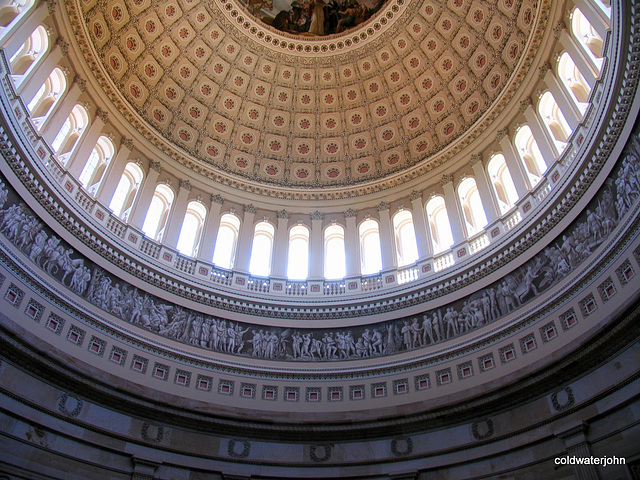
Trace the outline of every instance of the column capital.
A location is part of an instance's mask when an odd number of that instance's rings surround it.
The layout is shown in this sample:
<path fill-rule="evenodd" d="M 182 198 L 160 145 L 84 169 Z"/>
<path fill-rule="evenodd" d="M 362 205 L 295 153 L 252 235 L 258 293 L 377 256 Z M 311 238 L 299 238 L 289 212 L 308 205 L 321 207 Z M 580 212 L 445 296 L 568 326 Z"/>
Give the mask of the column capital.
<path fill-rule="evenodd" d="M 348 208 L 344 213 L 345 218 L 354 218 L 357 216 L 357 212 L 355 209 L 351 208 Z"/>
<path fill-rule="evenodd" d="M 257 209 L 256 208 L 253 204 L 245 204 L 247 205 L 243 205 L 243 209 L 244 213 L 255 214 Z"/>
<path fill-rule="evenodd" d="M 211 199 L 210 197 L 211 203 L 213 203 L 222 205 L 224 202 L 224 201 L 223 197 L 219 194 L 214 194 L 216 195 L 211 195 Z"/>
<path fill-rule="evenodd" d="M 127 137 L 123 137 L 121 140 L 121 145 L 126 148 L 130 150 L 133 150 L 134 146 L 134 142 L 133 139 Z"/>
<path fill-rule="evenodd" d="M 533 105 L 533 101 L 531 97 L 527 97 L 520 101 L 519 109 L 521 113 L 524 113 L 527 109 L 529 107 Z"/>
<path fill-rule="evenodd" d="M 161 173 L 163 169 L 162 170 L 161 162 L 159 161 L 149 161 L 149 168 L 159 173 Z"/>
<path fill-rule="evenodd" d="M 558 39 L 562 33 L 567 27 L 565 22 L 563 21 L 565 20 L 560 20 L 553 28 L 553 34 L 556 40 L 557 39 Z"/>
<path fill-rule="evenodd" d="M 452 174 L 443 174 L 441 180 L 441 184 L 443 187 L 447 184 L 452 183 L 454 179 L 454 175 Z"/>
<path fill-rule="evenodd" d="M 109 116 L 108 112 L 107 111 L 100 108 L 99 107 L 96 111 L 95 116 L 101 120 L 106 124 L 108 120 Z"/>
<path fill-rule="evenodd" d="M 377 206 L 378 212 L 387 211 L 390 209 L 390 203 L 385 201 L 381 201 Z"/>
<path fill-rule="evenodd" d="M 478 154 L 472 154 L 470 158 L 470 164 L 472 167 L 477 164 L 480 163 L 482 163 L 483 157 L 481 153 L 476 153 Z"/>
<path fill-rule="evenodd" d="M 316 211 L 311 214 L 311 220 L 314 221 L 319 220 L 323 220 L 325 214 L 319 211 Z"/>
<path fill-rule="evenodd" d="M 49 14 L 53 14 L 55 11 L 57 4 L 57 0 L 47 0 L 46 3 L 47 3 L 47 7 Z"/>
<path fill-rule="evenodd" d="M 504 138 L 509 136 L 509 130 L 506 126 L 505 128 L 501 129 L 498 130 L 496 134 L 496 141 L 499 142 Z"/>
<path fill-rule="evenodd" d="M 548 71 L 552 70 L 552 66 L 550 62 L 546 60 L 539 68 L 539 75 L 541 79 L 544 79 Z"/>
<path fill-rule="evenodd" d="M 277 218 L 280 219 L 290 219 L 291 214 L 287 210 L 283 209 L 277 212 Z"/>
<path fill-rule="evenodd" d="M 188 180 L 179 180 L 179 187 L 180 189 L 184 189 L 190 191 L 193 189 L 191 182 Z"/>
<path fill-rule="evenodd" d="M 72 84 L 77 85 L 81 92 L 86 92 L 87 88 L 87 80 L 82 77 L 78 75 L 77 74 L 74 78 Z"/>
<path fill-rule="evenodd" d="M 69 51 L 69 46 L 68 42 L 65 41 L 63 37 L 58 37 L 56 40 L 55 45 L 58 46 L 64 55 L 68 55 Z"/>
<path fill-rule="evenodd" d="M 411 192 L 410 197 L 409 197 L 411 201 L 422 199 L 422 192 L 415 190 Z"/>
<path fill-rule="evenodd" d="M 584 440 L 589 429 L 589 424 L 583 421 L 577 424 L 569 426 L 563 430 L 553 432 L 555 435 L 565 441 L 573 437 L 578 437 Z"/>

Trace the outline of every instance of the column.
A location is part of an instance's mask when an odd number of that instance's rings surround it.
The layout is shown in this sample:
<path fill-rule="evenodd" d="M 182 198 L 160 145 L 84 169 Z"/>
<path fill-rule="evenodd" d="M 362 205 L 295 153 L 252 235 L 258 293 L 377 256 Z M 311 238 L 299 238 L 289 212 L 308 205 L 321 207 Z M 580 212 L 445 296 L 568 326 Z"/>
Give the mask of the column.
<path fill-rule="evenodd" d="M 175 249 L 177 246 L 181 229 L 186 212 L 189 199 L 189 195 L 192 189 L 191 183 L 187 180 L 181 180 L 179 183 L 179 191 L 176 199 L 172 207 L 172 211 L 168 220 L 166 232 L 164 236 L 164 243 L 167 247 Z"/>
<path fill-rule="evenodd" d="M 248 273 L 250 264 L 251 253 L 254 230 L 254 220 L 256 211 L 256 207 L 251 204 L 244 205 L 244 214 L 238 241 L 238 247 L 236 259 L 236 266 L 238 271 Z"/>
<path fill-rule="evenodd" d="M 578 69 L 592 90 L 595 87 L 597 79 L 599 75 L 599 68 L 590 56 L 586 54 L 571 35 L 566 28 L 560 29 L 559 38 L 560 44 L 564 47 L 571 57 Z"/>
<path fill-rule="evenodd" d="M 52 3 L 41 2 L 31 13 L 28 13 L 2 34 L 3 35 L 4 51 L 7 61 L 18 51 L 31 35 L 34 31 L 47 17 L 51 13 L 48 8 Z"/>
<path fill-rule="evenodd" d="M 497 132 L 496 139 L 500 145 L 507 166 L 519 198 L 526 196 L 530 188 L 531 188 L 528 175 L 517 153 L 508 133 L 508 129 L 505 128 Z"/>
<path fill-rule="evenodd" d="M 283 278 L 286 277 L 287 258 L 288 246 L 288 225 L 290 217 L 290 213 L 284 209 L 277 212 L 277 224 L 274 242 L 274 255 L 272 265 L 272 276 L 279 278 Z"/>
<path fill-rule="evenodd" d="M 566 89 L 560 82 L 553 71 L 550 63 L 546 62 L 540 69 L 540 76 L 546 84 L 557 103 L 561 111 L 572 131 L 575 131 L 578 127 L 581 120 L 581 114 L 573 99 L 571 98 Z"/>
<path fill-rule="evenodd" d="M 76 76 L 73 81 L 71 86 L 64 97 L 58 105 L 54 113 L 47 118 L 40 129 L 42 138 L 50 145 L 51 145 L 75 106 L 81 94 L 86 91 L 86 80 Z"/>
<path fill-rule="evenodd" d="M 580 10 L 604 42 L 606 40 L 606 36 L 609 29 L 609 20 L 603 11 L 590 0 L 572 0 L 573 4 Z"/>
<path fill-rule="evenodd" d="M 108 120 L 108 113 L 98 108 L 88 128 L 79 141 L 80 143 L 71 156 L 68 161 L 66 167 L 69 173 L 75 178 L 79 178 L 86 163 L 98 139 L 101 135 L 104 126 Z"/>
<path fill-rule="evenodd" d="M 49 53 L 45 53 L 45 57 L 34 69 L 29 72 L 21 79 L 19 84 L 16 88 L 16 94 L 20 96 L 26 106 L 34 97 L 45 81 L 50 75 L 53 70 L 60 62 L 64 55 L 68 55 L 68 44 L 60 39 L 56 43 Z"/>
<path fill-rule="evenodd" d="M 133 463 L 132 480 L 154 480 L 156 477 L 156 472 L 161 463 L 159 463 L 144 459 L 133 456 L 132 459 Z"/>
<path fill-rule="evenodd" d="M 381 252 L 382 256 L 382 269 L 383 271 L 392 269 L 396 267 L 395 245 L 393 231 L 391 224 L 390 214 L 389 210 L 390 204 L 383 201 L 378 205 L 378 209 L 380 222 L 380 232 L 379 230 Z"/>
<path fill-rule="evenodd" d="M 587 438 L 588 424 L 582 422 L 576 426 L 575 425 L 560 432 L 554 432 L 556 436 L 562 439 L 565 445 L 567 455 L 584 458 L 593 456 Z M 580 464 L 578 465 L 573 465 L 576 480 L 600 480 L 600 476 L 598 470 L 594 464 Z"/>
<path fill-rule="evenodd" d="M 108 206 L 122 176 L 129 159 L 131 152 L 134 147 L 133 140 L 129 138 L 123 137 L 114 159 L 109 164 L 103 176 L 103 180 L 100 185 L 96 193 L 96 198 L 104 205 Z"/>
<path fill-rule="evenodd" d="M 148 171 L 144 178 L 142 186 L 131 212 L 129 222 L 134 228 L 141 230 L 144 223 L 147 212 L 153 198 L 157 184 L 158 177 L 162 170 L 160 162 L 156 162 L 150 161 Z"/>
<path fill-rule="evenodd" d="M 497 220 L 500 216 L 500 212 L 493 188 L 490 184 L 486 170 L 483 163 L 481 154 L 475 154 L 471 156 L 470 163 L 472 167 L 476 183 L 482 204 L 488 224 L 490 224 Z"/>
<path fill-rule="evenodd" d="M 462 218 L 458 205 L 459 201 L 453 185 L 453 174 L 444 174 L 441 180 L 441 184 L 444 191 L 445 204 L 453 238 L 454 244 L 460 243 L 466 240 L 466 236 Z"/>
<path fill-rule="evenodd" d="M 345 229 L 345 245 L 346 267 L 346 277 L 352 277 L 360 275 L 360 251 L 359 238 L 357 228 L 357 211 L 351 208 L 344 212 L 346 228 Z"/>
<path fill-rule="evenodd" d="M 417 191 L 413 191 L 410 196 L 412 207 L 413 224 L 416 237 L 419 260 L 421 260 L 429 256 L 433 249 L 427 225 L 426 213 L 422 198 L 421 192 Z"/>
<path fill-rule="evenodd" d="M 323 268 L 324 260 L 324 250 L 322 230 L 322 224 L 324 216 L 323 212 L 316 211 L 311 214 L 311 226 L 309 259 L 310 263 L 309 274 L 309 279 L 322 279 L 324 276 Z"/>
<path fill-rule="evenodd" d="M 198 255 L 198 259 L 205 262 L 212 262 L 214 250 L 220 223 L 220 212 L 224 201 L 221 195 L 217 194 L 211 196 L 209 212 L 205 222 L 202 240 Z"/>
<path fill-rule="evenodd" d="M 533 107 L 533 103 L 531 98 L 525 98 L 520 105 L 520 110 L 524 115 L 535 139 L 539 149 L 542 154 L 547 169 L 553 165 L 559 154 L 555 144 L 551 139 L 546 129 L 544 128 L 540 119 Z"/>

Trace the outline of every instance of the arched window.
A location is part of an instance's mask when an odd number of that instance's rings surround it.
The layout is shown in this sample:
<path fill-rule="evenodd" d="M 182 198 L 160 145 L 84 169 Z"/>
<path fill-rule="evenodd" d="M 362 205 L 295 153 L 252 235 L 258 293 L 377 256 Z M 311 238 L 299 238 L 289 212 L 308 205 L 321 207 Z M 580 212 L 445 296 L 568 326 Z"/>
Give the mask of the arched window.
<path fill-rule="evenodd" d="M 581 113 L 584 114 L 588 106 L 588 101 L 591 90 L 589 85 L 571 57 L 566 51 L 560 57 L 558 61 L 558 76 L 565 87 L 570 96 L 574 101 Z"/>
<path fill-rule="evenodd" d="M 105 171 L 113 156 L 115 151 L 113 144 L 106 136 L 100 136 L 87 161 L 79 178 L 80 182 L 83 186 L 90 194 L 94 196 L 101 181 Z"/>
<path fill-rule="evenodd" d="M 518 196 L 510 172 L 507 167 L 505 159 L 502 154 L 497 154 L 492 157 L 488 164 L 487 169 L 501 212 L 505 213 L 513 207 L 518 199 Z"/>
<path fill-rule="evenodd" d="M 128 218 L 135 198 L 143 177 L 143 172 L 137 164 L 131 162 L 126 165 L 125 169 L 111 200 L 109 207 L 115 215 L 120 217 L 126 222 Z"/>
<path fill-rule="evenodd" d="M 546 168 L 543 157 L 531 130 L 529 126 L 525 125 L 518 130 L 514 140 L 517 151 L 524 165 L 532 185 L 535 185 L 540 179 Z"/>
<path fill-rule="evenodd" d="M 55 68 L 47 79 L 27 106 L 31 114 L 33 124 L 39 129 L 46 119 L 49 114 L 54 110 L 54 106 L 62 97 L 67 85 L 64 73 L 59 68 Z"/>
<path fill-rule="evenodd" d="M 396 259 L 399 267 L 411 264 L 417 261 L 419 257 L 418 253 L 416 237 L 413 222 L 413 218 L 411 212 L 407 210 L 402 210 L 394 215 L 393 220 L 394 231 L 396 247 Z"/>
<path fill-rule="evenodd" d="M 214 264 L 222 268 L 231 269 L 234 263 L 240 227 L 240 220 L 235 214 L 223 214 L 221 218 L 214 251 L 213 260 Z"/>
<path fill-rule="evenodd" d="M 602 54 L 603 46 L 603 40 L 598 34 L 589 21 L 581 11 L 579 8 L 575 8 L 571 15 L 571 32 L 578 42 L 583 48 L 586 53 L 591 57 L 598 68 L 598 74 L 600 70 L 603 62 Z"/>
<path fill-rule="evenodd" d="M 361 255 L 361 272 L 365 275 L 376 273 L 382 270 L 382 259 L 380 239 L 379 228 L 378 223 L 374 220 L 366 220 L 360 224 L 359 231 Z"/>
<path fill-rule="evenodd" d="M 269 276 L 271 269 L 272 253 L 274 241 L 275 230 L 272 224 L 266 221 L 262 221 L 255 225 L 251 254 L 249 270 L 252 275 L 263 276 Z"/>
<path fill-rule="evenodd" d="M 438 253 L 448 249 L 453 245 L 453 238 L 444 200 L 443 196 L 435 196 L 427 203 L 426 208 L 430 231 L 433 242 L 434 253 Z"/>
<path fill-rule="evenodd" d="M 174 197 L 174 193 L 166 184 L 157 185 L 151 202 L 146 215 L 142 230 L 147 236 L 157 241 L 161 241 Z"/>
<path fill-rule="evenodd" d="M 184 255 L 196 256 L 207 212 L 205 207 L 199 201 L 190 201 L 187 208 L 181 229 L 177 245 L 177 250 Z"/>
<path fill-rule="evenodd" d="M 25 75 L 29 70 L 35 66 L 47 50 L 49 45 L 48 35 L 44 26 L 38 26 L 27 40 L 17 52 L 13 55 L 9 61 L 12 74 L 19 76 Z"/>
<path fill-rule="evenodd" d="M 18 16 L 21 13 L 33 4 L 33 0 L 14 0 L 10 1 L 5 1 L 0 4 L 0 27 L 6 27 L 10 25 Z"/>
<path fill-rule="evenodd" d="M 566 120 L 555 99 L 551 93 L 547 91 L 542 96 L 538 104 L 538 111 L 543 123 L 551 135 L 559 151 L 563 151 L 567 144 L 567 140 L 571 133 L 571 128 Z"/>
<path fill-rule="evenodd" d="M 468 236 L 472 236 L 479 232 L 487 225 L 487 221 L 484 209 L 476 183 L 474 178 L 466 178 L 458 185 L 458 193 Z"/>
<path fill-rule="evenodd" d="M 328 279 L 340 279 L 345 277 L 346 273 L 345 240 L 344 239 L 345 234 L 343 226 L 337 225 L 329 225 L 324 232 L 324 277 Z"/>
<path fill-rule="evenodd" d="M 84 107 L 80 105 L 75 105 L 52 143 L 51 147 L 57 153 L 59 162 L 64 165 L 67 162 L 69 157 L 88 124 L 88 115 Z"/>
<path fill-rule="evenodd" d="M 289 236 L 287 270 L 287 278 L 301 280 L 308 278 L 309 260 L 309 229 L 303 225 L 297 225 L 290 229 Z"/>
<path fill-rule="evenodd" d="M 609 0 L 593 0 L 593 3 L 605 14 L 607 18 L 611 19 L 611 1 Z"/>

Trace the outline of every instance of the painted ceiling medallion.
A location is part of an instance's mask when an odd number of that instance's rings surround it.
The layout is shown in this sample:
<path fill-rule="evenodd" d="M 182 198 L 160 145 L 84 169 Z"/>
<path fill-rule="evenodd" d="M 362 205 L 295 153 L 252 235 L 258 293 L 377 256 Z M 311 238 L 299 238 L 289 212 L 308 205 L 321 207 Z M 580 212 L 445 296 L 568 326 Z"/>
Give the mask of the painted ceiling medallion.
<path fill-rule="evenodd" d="M 362 24 L 377 14 L 388 0 L 240 0 L 241 4 L 257 19 L 279 31 L 303 36 L 316 37 L 342 33 L 350 30 Z"/>

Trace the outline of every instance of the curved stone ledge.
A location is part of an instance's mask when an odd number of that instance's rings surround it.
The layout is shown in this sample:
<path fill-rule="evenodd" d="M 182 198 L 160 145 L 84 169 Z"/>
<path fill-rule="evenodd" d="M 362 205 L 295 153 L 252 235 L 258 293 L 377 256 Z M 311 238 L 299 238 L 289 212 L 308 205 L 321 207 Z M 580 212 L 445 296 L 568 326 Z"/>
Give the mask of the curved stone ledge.
<path fill-rule="evenodd" d="M 169 338 L 222 353 L 273 360 L 304 361 L 361 359 L 417 350 L 460 336 L 465 336 L 505 317 L 534 301 L 539 302 L 539 295 L 559 284 L 575 270 L 581 268 L 601 244 L 607 241 L 636 198 L 625 191 L 633 179 L 640 184 L 640 143 L 636 131 L 617 164 L 600 190 L 577 218 L 541 252 L 500 279 L 457 301 L 387 322 L 361 325 L 347 325 L 342 328 L 309 328 L 254 324 L 199 313 L 163 300 L 121 280 L 79 254 L 38 219 L 4 183 L 0 183 L 2 221 L 0 232 L 34 263 L 62 285 L 91 304 L 122 320 Z M 462 284 L 476 283 L 477 277 L 470 274 Z M 413 303 L 430 305 L 426 299 L 416 296 Z M 522 245 L 529 242 L 525 235 Z"/>

